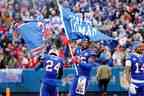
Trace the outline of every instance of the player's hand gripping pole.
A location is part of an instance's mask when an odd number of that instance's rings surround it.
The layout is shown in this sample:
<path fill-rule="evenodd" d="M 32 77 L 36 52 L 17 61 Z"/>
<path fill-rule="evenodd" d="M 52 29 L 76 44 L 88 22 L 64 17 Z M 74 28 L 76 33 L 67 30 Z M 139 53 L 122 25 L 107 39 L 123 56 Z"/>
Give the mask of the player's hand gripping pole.
<path fill-rule="evenodd" d="M 60 13 L 61 20 L 63 25 L 64 25 L 63 19 L 63 17 L 62 8 L 59 2 L 59 0 L 55 0 L 57 1 L 57 3 Z M 68 45 L 72 59 L 74 57 L 70 43 L 68 43 Z M 65 27 L 65 25 L 64 27 L 65 33 L 68 40 L 70 40 L 68 35 L 67 30 Z M 76 75 L 78 75 L 78 71 L 77 66 L 76 64 L 73 64 L 76 72 Z"/>

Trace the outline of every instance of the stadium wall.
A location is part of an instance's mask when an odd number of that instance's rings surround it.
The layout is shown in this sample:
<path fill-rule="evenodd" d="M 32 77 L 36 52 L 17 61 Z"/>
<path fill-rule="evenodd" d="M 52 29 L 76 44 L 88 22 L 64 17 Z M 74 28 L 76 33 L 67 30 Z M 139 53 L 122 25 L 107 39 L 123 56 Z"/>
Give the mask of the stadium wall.
<path fill-rule="evenodd" d="M 0 82 L 0 93 L 4 93 L 6 88 L 9 87 L 11 90 L 11 92 L 16 93 L 38 93 L 39 91 L 41 79 L 42 78 L 43 72 L 42 70 L 37 71 L 31 70 L 33 69 L 29 69 L 27 70 L 23 70 L 21 76 L 21 81 L 16 82 L 14 83 L 10 82 L 4 83 L 1 81 Z M 126 90 L 122 88 L 121 84 L 120 83 L 120 79 L 123 69 L 124 68 L 113 68 L 112 71 L 112 78 L 108 87 L 108 91 L 111 92 L 118 92 L 122 93 L 127 91 Z M 61 79 L 61 84 L 59 88 L 59 91 L 63 93 L 66 92 L 66 94 L 69 90 L 71 83 L 72 79 L 74 78 L 75 70 L 71 68 L 68 68 L 64 70 L 64 75 L 62 81 Z M 94 93 L 99 91 L 98 88 L 96 77 L 96 68 L 94 68 L 91 73 L 91 79 L 89 83 L 88 89 L 87 91 L 91 93 Z"/>

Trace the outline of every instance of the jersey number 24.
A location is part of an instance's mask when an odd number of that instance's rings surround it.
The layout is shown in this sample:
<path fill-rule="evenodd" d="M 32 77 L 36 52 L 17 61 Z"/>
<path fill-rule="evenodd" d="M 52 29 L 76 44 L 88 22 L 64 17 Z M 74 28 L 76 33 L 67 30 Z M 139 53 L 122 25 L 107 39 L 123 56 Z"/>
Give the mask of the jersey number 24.
<path fill-rule="evenodd" d="M 59 72 L 58 71 L 60 67 L 60 63 L 54 64 L 54 62 L 50 60 L 49 60 L 45 63 L 47 63 L 46 67 L 46 71 L 52 72 L 53 71 Z"/>

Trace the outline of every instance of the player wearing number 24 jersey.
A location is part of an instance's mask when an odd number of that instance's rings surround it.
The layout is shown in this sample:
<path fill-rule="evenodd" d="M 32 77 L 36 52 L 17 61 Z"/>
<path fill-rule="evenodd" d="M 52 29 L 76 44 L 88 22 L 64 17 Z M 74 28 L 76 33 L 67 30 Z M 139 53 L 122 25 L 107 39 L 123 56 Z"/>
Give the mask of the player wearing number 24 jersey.
<path fill-rule="evenodd" d="M 60 80 L 58 80 L 62 78 L 63 70 L 63 63 L 64 65 L 63 60 L 61 57 L 55 56 L 57 55 L 53 53 L 55 52 L 51 53 L 49 54 L 51 55 L 46 55 L 42 58 L 41 62 L 36 68 L 36 70 L 42 67 L 44 68 L 44 77 L 43 75 L 40 91 L 40 96 L 57 96 L 57 91 L 56 87 L 60 84 Z"/>
<path fill-rule="evenodd" d="M 144 96 L 144 53 L 143 55 L 144 49 L 144 45 L 142 44 L 141 43 L 137 49 L 136 48 L 136 53 L 131 54 L 126 61 L 126 67 L 130 69 L 128 70 L 127 68 L 127 77 L 129 73 L 129 96 Z"/>

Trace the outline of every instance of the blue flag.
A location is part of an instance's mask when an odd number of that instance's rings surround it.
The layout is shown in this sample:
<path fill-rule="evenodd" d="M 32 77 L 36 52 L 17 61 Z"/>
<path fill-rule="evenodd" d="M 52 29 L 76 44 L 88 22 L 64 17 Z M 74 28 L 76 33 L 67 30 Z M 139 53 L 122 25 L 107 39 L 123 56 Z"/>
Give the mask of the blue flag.
<path fill-rule="evenodd" d="M 61 13 L 61 17 L 63 21 L 67 37 L 69 37 L 70 40 L 80 39 L 84 37 L 82 36 L 88 36 L 92 42 L 93 41 L 108 40 L 114 40 L 113 38 L 106 35 L 100 32 L 95 28 L 93 28 L 91 23 L 88 21 L 84 20 L 70 10 L 70 8 L 66 8 L 62 7 L 64 8 L 60 8 Z"/>
<path fill-rule="evenodd" d="M 18 30 L 19 31 L 27 46 L 30 51 L 31 52 L 33 52 L 31 53 L 35 55 L 38 54 L 42 51 L 43 47 L 43 39 L 42 41 L 43 36 L 42 29 L 38 24 L 38 22 L 28 22 L 30 23 L 25 23 L 20 26 Z"/>

